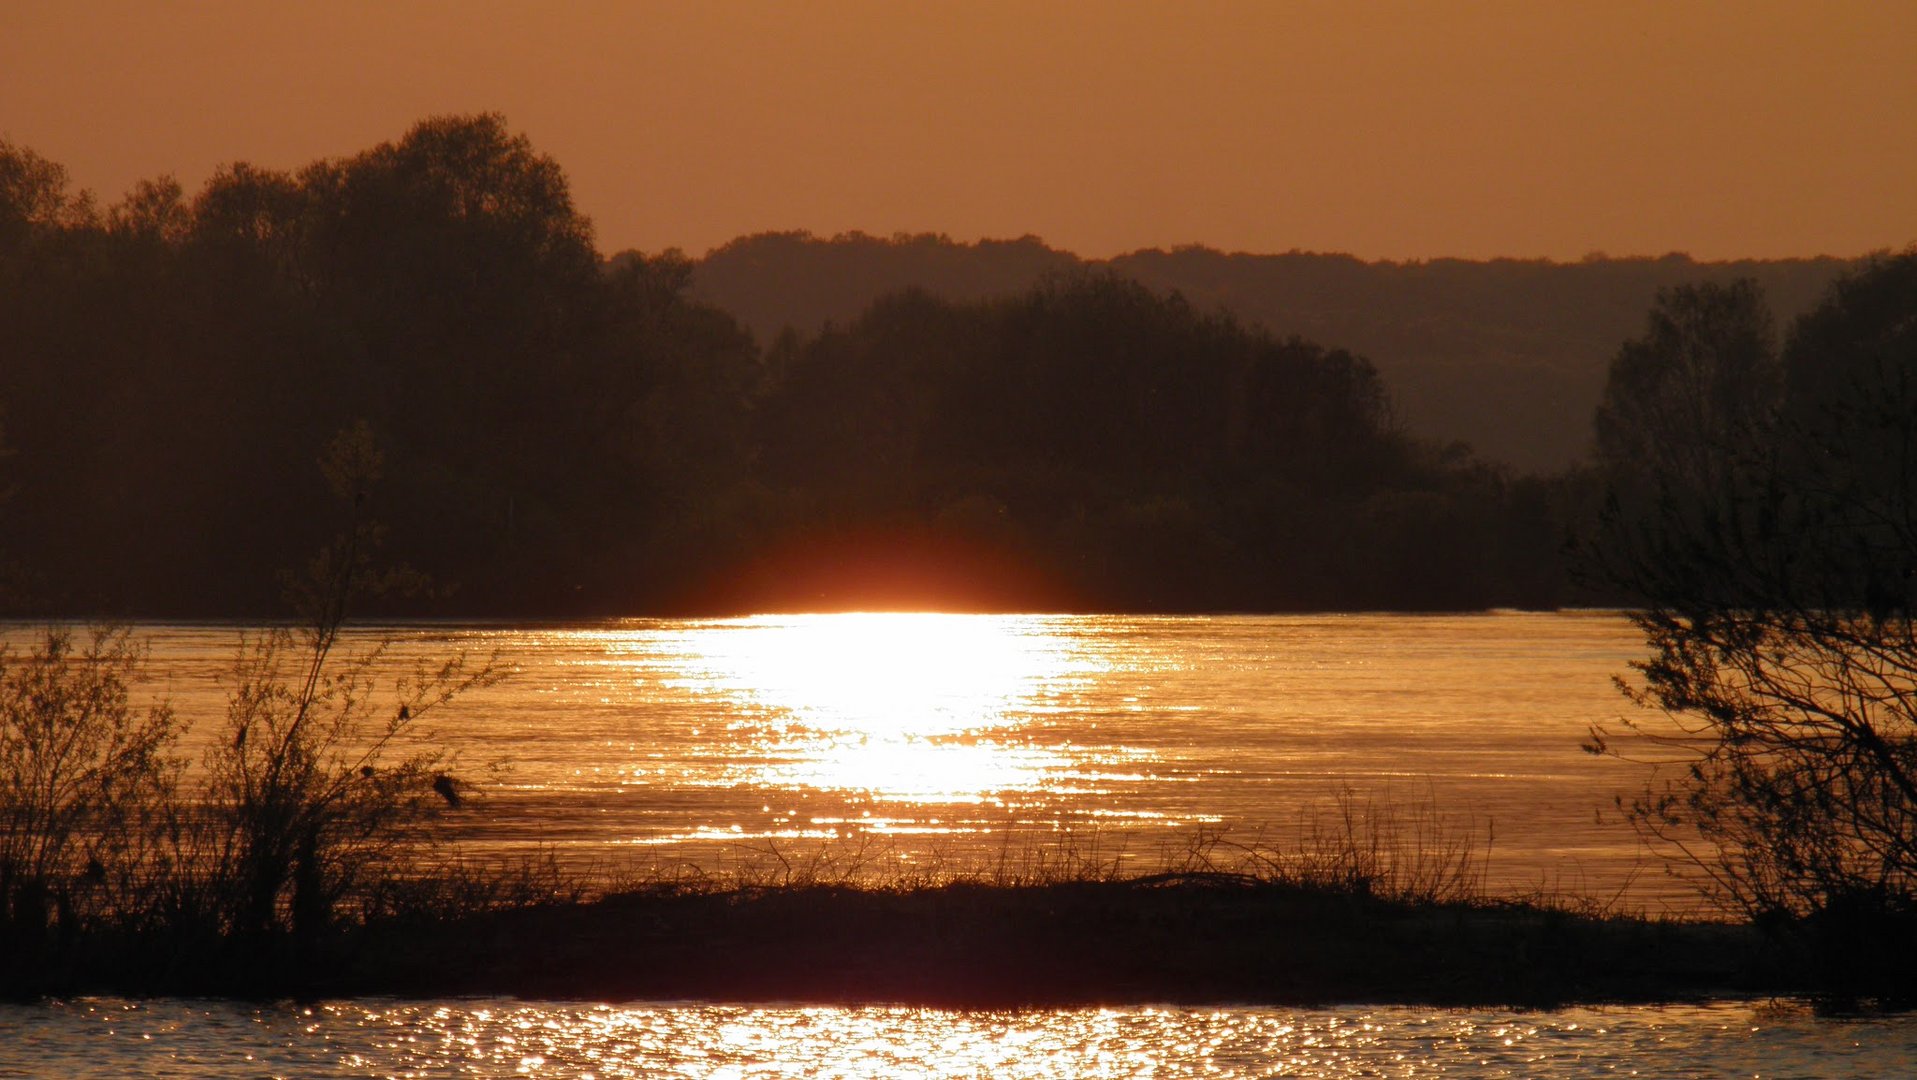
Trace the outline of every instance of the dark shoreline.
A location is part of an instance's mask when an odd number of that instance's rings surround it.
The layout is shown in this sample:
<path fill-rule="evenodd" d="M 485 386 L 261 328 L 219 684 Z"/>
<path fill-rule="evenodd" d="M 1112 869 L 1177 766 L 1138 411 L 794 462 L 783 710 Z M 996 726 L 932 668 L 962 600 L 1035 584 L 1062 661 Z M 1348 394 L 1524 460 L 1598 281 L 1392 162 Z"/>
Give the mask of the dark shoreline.
<path fill-rule="evenodd" d="M 576 903 L 546 904 L 453 917 L 395 919 L 309 941 L 205 942 L 197 949 L 152 940 L 91 938 L 7 975 L 0 997 L 26 998 L 97 993 L 271 999 L 287 998 L 501 996 L 579 1000 L 679 1000 L 994 1008 L 1150 1004 L 1249 1004 L 1315 1006 L 1344 1003 L 1528 1007 L 1790 997 L 1891 1003 L 1911 995 L 1901 949 L 1835 953 L 1813 928 L 1766 933 L 1751 925 L 1590 915 L 1526 902 L 1410 903 L 1351 891 L 1272 884 L 1227 874 L 1161 874 L 1137 878 L 1024 885 L 958 883 L 907 889 L 804 885 L 713 890 L 658 886 Z"/>

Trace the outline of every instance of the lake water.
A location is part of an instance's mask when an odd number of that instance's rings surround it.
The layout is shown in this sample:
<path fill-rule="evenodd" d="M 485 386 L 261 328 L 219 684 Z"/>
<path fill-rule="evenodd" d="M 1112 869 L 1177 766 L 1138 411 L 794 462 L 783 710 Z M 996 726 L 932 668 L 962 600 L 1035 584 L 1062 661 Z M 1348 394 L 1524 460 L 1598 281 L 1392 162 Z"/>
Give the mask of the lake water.
<path fill-rule="evenodd" d="M 1313 819 L 1325 824 L 1342 790 L 1410 836 L 1434 825 L 1478 845 L 1486 885 L 1497 892 L 1572 891 L 1654 910 L 1694 908 L 1694 894 L 1643 852 L 1612 799 L 1643 787 L 1644 768 L 1581 752 L 1587 729 L 1633 709 L 1611 682 L 1642 649 L 1634 631 L 1617 615 L 1503 613 L 1456 616 L 1353 615 L 1264 617 L 846 615 L 505 627 L 403 626 L 358 630 L 348 648 L 392 638 L 394 671 L 419 658 L 496 652 L 509 677 L 426 718 L 418 725 L 458 752 L 456 773 L 479 793 L 449 819 L 466 850 L 486 854 L 554 853 L 572 866 L 635 875 L 688 865 L 749 871 L 788 866 L 941 873 L 1086 862 L 1150 867 L 1209 837 L 1223 859 L 1240 845 L 1286 846 Z M 152 645 L 153 690 L 216 730 L 238 631 L 228 626 L 143 627 Z"/>
<path fill-rule="evenodd" d="M 1138 1078 L 1383 1077 L 1561 1078 L 1606 1076 L 1888 1078 L 1908 1076 L 1917 1056 L 1917 1016 L 1833 1020 L 1795 1009 L 1733 1004 L 1518 1012 L 1354 1007 L 1318 1010 L 1145 1008 L 982 1012 L 886 1008 L 749 1007 L 659 1004 L 631 1006 L 501 1000 L 410 1002 L 367 1000 L 273 1007 L 170 1000 L 87 999 L 38 1007 L 0 1007 L 0 1076 L 225 1078 L 367 1076 L 767 1078 Z"/>
<path fill-rule="evenodd" d="M 1153 617 L 856 615 L 528 626 L 406 625 L 355 630 L 350 648 L 391 638 L 390 671 L 452 652 L 496 654 L 510 677 L 426 717 L 420 725 L 458 753 L 457 772 L 477 794 L 449 818 L 464 850 L 496 856 L 551 851 L 574 867 L 630 875 L 687 866 L 748 872 L 824 861 L 833 872 L 963 872 L 1087 862 L 1148 867 L 1205 838 L 1282 845 L 1347 788 L 1358 808 L 1394 807 L 1407 830 L 1429 829 L 1428 810 L 1488 848 L 1488 889 L 1572 891 L 1650 910 L 1696 910 L 1691 892 L 1643 853 L 1611 801 L 1644 785 L 1645 767 L 1582 753 L 1585 731 L 1631 710 L 1610 682 L 1643 647 L 1617 615 L 1498 613 L 1462 616 Z M 1744 1004 L 1586 1009 L 1533 1013 L 1358 1007 L 1318 1010 L 1142 1008 L 983 1013 L 918 1010 L 484 1001 L 348 1001 L 303 1008 L 162 1001 L 87 1000 L 0 1008 L 0 1076 L 996 1076 L 1906 1076 L 1917 1057 L 1917 1027 L 1908 1017 L 1851 1022 Z M 227 625 L 142 626 L 153 650 L 149 683 L 212 738 L 239 629 Z"/>

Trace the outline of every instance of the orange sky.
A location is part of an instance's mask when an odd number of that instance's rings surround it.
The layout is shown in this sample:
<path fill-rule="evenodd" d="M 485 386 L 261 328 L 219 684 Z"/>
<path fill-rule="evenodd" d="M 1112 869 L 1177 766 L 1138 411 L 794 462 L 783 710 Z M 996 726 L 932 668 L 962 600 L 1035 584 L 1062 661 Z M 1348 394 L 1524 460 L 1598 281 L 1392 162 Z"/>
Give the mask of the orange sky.
<path fill-rule="evenodd" d="M 0 133 L 68 166 L 77 182 L 113 199 L 137 178 L 172 171 L 191 187 L 226 160 L 286 167 L 371 146 L 430 113 L 498 110 L 564 165 L 605 249 L 682 247 L 696 254 L 739 234 L 771 229 L 941 231 L 960 239 L 1031 234 L 1089 256 L 1193 242 L 1249 251 L 1323 250 L 1386 258 L 1690 253 L 1701 258 L 1856 253 L 1917 242 L 1917 3 L 1440 2 L 1401 4 L 1206 2 L 713 3 L 178 3 L 0 0 Z"/>

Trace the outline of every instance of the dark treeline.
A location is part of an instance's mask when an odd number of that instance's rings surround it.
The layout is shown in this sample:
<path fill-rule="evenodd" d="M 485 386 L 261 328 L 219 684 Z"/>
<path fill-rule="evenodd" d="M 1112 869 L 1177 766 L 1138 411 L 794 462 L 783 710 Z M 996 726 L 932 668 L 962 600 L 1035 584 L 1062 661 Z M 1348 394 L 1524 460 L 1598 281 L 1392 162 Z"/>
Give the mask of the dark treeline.
<path fill-rule="evenodd" d="M 1588 501 L 1580 475 L 1521 480 L 1404 433 L 1373 365 L 1351 352 L 1275 335 L 1119 277 L 1069 268 L 1011 296 L 954 302 L 907 291 L 834 328 L 758 343 L 732 315 L 693 299 L 693 264 L 675 254 L 601 259 L 559 167 L 492 116 L 427 120 L 396 142 L 292 172 L 228 165 L 192 195 L 163 177 L 104 208 L 70 189 L 63 170 L 23 147 L 0 146 L 0 410 L 8 456 L 0 460 L 0 552 L 13 612 L 251 616 L 276 610 L 279 575 L 326 536 L 327 495 L 314 459 L 333 434 L 364 422 L 384 449 L 385 474 L 370 511 L 390 526 L 387 548 L 441 585 L 398 610 L 446 614 L 583 614 L 893 605 L 1163 610 L 1465 607 L 1556 604 L 1568 598 L 1557 555 L 1573 510 Z"/>
<path fill-rule="evenodd" d="M 912 292 L 883 300 L 854 322 L 805 342 L 785 337 L 767 355 L 775 385 L 757 411 L 764 483 L 796 495 L 816 549 L 856 555 L 861 545 L 897 552 L 901 531 L 1036 573 L 1064 590 L 1058 604 L 1129 609 L 1446 608 L 1555 601 L 1560 490 L 1542 481 L 1518 482 L 1405 437 L 1393 424 L 1384 385 L 1362 358 L 1295 339 L 1281 341 L 1118 278 L 1085 276 L 1058 279 L 1012 299 L 955 304 Z"/>
<path fill-rule="evenodd" d="M 737 315 L 763 341 L 789 326 L 809 334 L 828 321 L 846 323 L 881 295 L 912 286 L 948 299 L 973 300 L 1016 295 L 1050 274 L 1086 269 L 1108 271 L 1166 294 L 1178 292 L 1202 308 L 1225 307 L 1252 325 L 1339 345 L 1371 358 L 1387 382 L 1406 430 L 1423 438 L 1468 442 L 1487 459 L 1525 471 L 1557 470 L 1586 457 L 1590 447 L 1589 419 L 1603 388 L 1608 363 L 1619 342 L 1636 331 L 1659 290 L 1702 282 L 1725 284 L 1748 277 L 1767 293 L 1776 316 L 1785 321 L 1810 308 L 1835 277 L 1856 262 L 1829 258 L 1699 263 L 1681 254 L 1645 259 L 1591 256 L 1576 263 L 1510 259 L 1367 262 L 1343 254 L 1232 254 L 1201 247 L 1139 251 L 1103 260 L 1085 260 L 1032 238 L 962 244 L 938 235 L 815 237 L 801 232 L 741 237 L 696 262 L 690 293 Z"/>
<path fill-rule="evenodd" d="M 758 381 L 758 353 L 732 318 L 683 300 L 684 266 L 669 260 L 604 267 L 559 168 L 492 117 L 424 121 L 399 142 L 290 173 L 230 165 L 190 199 L 171 180 L 148 182 L 105 211 L 67 193 L 61 170 L 14 146 L 0 160 L 0 394 L 11 454 L 1 543 L 30 606 L 51 611 L 247 613 L 273 610 L 276 576 L 317 545 L 327 496 L 314 460 L 332 433 L 365 420 L 385 449 L 388 468 L 374 511 L 391 525 L 390 549 L 460 590 L 462 609 L 478 612 L 626 608 L 656 594 L 662 522 L 686 520 L 688 494 L 736 483 L 750 444 L 744 425 Z"/>

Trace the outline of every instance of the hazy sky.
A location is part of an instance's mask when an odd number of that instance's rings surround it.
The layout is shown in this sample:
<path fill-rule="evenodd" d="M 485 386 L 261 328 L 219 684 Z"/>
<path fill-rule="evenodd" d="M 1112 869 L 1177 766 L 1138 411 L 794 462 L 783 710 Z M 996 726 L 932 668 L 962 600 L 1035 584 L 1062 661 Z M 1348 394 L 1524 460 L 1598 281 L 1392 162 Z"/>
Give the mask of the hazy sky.
<path fill-rule="evenodd" d="M 0 133 L 68 166 L 77 182 L 112 200 L 136 179 L 171 171 L 192 188 L 224 161 L 288 167 L 392 139 L 425 114 L 496 110 L 563 164 L 605 250 L 678 246 L 696 254 L 737 235 L 771 229 L 941 231 L 963 240 L 1031 234 L 1089 256 L 1192 242 L 1248 251 L 1327 250 L 1376 257 L 1691 253 L 1701 258 L 1856 253 L 1917 242 L 1917 2 L 1565 3 L 1020 2 L 560 3 L 0 2 Z"/>

